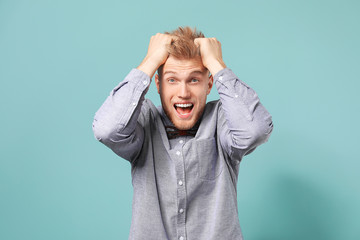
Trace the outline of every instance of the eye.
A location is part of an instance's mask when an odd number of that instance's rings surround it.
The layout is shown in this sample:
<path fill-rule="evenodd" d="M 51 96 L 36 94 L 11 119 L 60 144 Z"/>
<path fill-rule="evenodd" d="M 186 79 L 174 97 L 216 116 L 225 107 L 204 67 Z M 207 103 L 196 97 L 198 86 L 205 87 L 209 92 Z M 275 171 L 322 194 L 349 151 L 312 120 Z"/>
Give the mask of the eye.
<path fill-rule="evenodd" d="M 169 84 L 170 83 L 174 83 L 176 81 L 173 79 L 168 79 Z"/>
<path fill-rule="evenodd" d="M 196 83 L 200 81 L 199 80 L 194 78 L 194 79 L 191 80 L 192 83 Z"/>

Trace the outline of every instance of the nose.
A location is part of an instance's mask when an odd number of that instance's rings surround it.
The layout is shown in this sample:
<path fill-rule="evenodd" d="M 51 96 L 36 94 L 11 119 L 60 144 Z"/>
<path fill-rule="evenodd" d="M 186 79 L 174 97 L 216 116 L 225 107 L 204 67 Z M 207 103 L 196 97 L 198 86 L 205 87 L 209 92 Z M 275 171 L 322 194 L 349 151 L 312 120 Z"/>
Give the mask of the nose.
<path fill-rule="evenodd" d="M 180 85 L 179 88 L 180 88 L 178 92 L 178 97 L 181 98 L 185 98 L 183 99 L 190 98 L 191 93 L 190 95 L 189 85 L 188 87 L 186 83 L 184 83 Z"/>

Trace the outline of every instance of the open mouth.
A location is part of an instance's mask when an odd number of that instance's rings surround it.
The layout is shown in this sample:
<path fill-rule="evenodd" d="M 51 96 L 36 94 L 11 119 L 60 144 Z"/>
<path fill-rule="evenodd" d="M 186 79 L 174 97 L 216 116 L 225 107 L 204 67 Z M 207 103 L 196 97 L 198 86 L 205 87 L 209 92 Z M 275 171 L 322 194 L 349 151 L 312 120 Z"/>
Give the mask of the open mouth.
<path fill-rule="evenodd" d="M 192 111 L 194 105 L 191 103 L 185 103 L 181 104 L 174 104 L 174 107 L 176 111 L 179 115 L 179 117 L 184 118 L 185 118 L 189 117 Z"/>

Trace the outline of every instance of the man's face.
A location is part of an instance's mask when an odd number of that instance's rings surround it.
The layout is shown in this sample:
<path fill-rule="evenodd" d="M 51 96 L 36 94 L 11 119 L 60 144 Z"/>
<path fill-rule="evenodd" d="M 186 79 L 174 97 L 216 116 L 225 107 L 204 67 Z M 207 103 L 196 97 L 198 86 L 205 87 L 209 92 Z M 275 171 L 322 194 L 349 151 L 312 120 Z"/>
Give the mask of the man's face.
<path fill-rule="evenodd" d="M 203 65 L 200 57 L 195 59 L 187 60 L 182 60 L 169 56 L 163 67 L 162 77 L 160 80 L 158 75 L 155 76 L 156 85 L 160 96 L 163 109 L 176 128 L 182 130 L 186 130 L 192 128 L 200 118 L 204 110 L 207 96 L 210 92 L 213 84 L 213 77 L 209 76 L 209 72 Z"/>

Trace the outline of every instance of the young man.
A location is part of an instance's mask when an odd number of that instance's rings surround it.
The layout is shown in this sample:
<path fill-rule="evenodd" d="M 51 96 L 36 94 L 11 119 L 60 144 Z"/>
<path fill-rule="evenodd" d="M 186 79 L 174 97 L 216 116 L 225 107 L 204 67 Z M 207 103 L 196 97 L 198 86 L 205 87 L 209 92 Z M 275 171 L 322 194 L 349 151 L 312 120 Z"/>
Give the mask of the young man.
<path fill-rule="evenodd" d="M 186 27 L 180 28 L 170 33 L 157 34 L 151 38 L 146 57 L 137 68 L 132 70 L 120 84 L 114 88 L 100 109 L 96 112 L 93 124 L 93 130 L 96 138 L 111 149 L 117 154 L 131 163 L 133 189 L 134 187 L 132 221 L 129 239 L 142 240 L 176 240 L 229 240 L 242 239 L 237 208 L 237 178 L 240 160 L 261 144 L 267 141 L 273 128 L 272 119 L 270 115 L 260 102 L 256 93 L 236 76 L 225 64 L 222 58 L 221 43 L 214 38 L 205 38 L 202 33 Z M 156 69 L 155 83 L 163 106 L 155 107 L 151 101 L 144 98 Z M 207 96 L 210 92 L 214 81 L 221 100 L 206 103 Z"/>

